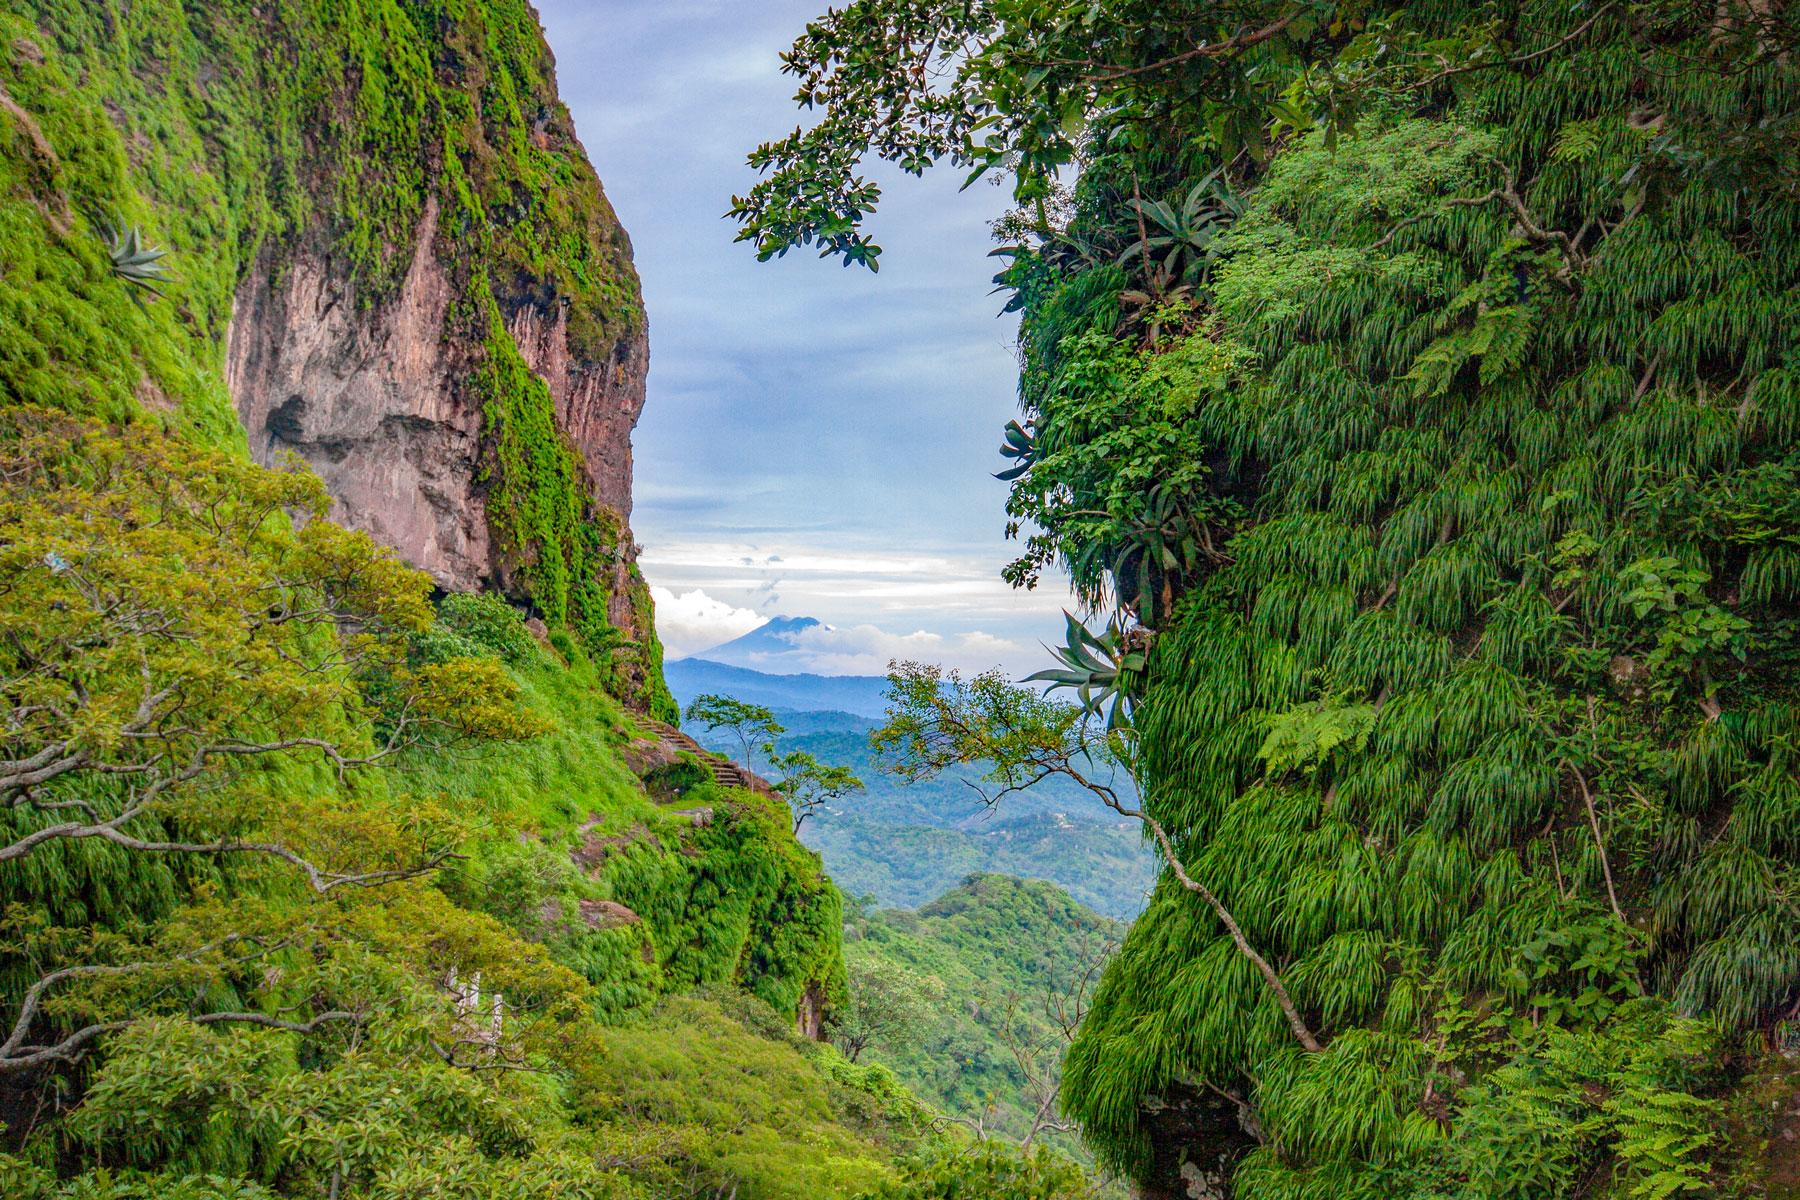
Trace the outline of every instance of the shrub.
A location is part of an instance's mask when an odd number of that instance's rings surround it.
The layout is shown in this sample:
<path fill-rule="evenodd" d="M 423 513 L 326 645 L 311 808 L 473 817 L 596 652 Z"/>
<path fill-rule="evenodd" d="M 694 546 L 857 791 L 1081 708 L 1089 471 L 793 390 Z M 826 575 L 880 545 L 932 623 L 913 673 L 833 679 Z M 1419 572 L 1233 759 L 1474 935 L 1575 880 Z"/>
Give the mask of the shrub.
<path fill-rule="evenodd" d="M 967 1147 L 941 1146 L 918 1155 L 905 1164 L 903 1178 L 898 1184 L 884 1184 L 864 1194 L 858 1200 L 1085 1200 L 1093 1194 L 1092 1183 L 1078 1165 L 1056 1152 L 1043 1147 L 1026 1154 L 1007 1143 L 984 1141 Z"/>
<path fill-rule="evenodd" d="M 457 593 L 446 597 L 439 605 L 438 622 L 447 629 L 496 654 L 509 665 L 516 665 L 534 660 L 541 654 L 540 647 L 525 625 L 524 618 L 503 598 L 490 593 Z"/>

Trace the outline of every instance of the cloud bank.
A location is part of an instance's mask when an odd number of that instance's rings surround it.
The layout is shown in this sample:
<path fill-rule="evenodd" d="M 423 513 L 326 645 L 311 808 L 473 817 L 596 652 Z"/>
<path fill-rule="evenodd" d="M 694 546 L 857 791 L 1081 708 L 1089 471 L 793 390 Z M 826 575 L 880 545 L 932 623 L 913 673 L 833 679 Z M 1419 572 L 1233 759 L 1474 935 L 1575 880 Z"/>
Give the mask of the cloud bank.
<path fill-rule="evenodd" d="M 670 657 L 682 657 L 740 636 L 762 625 L 768 618 L 751 609 L 739 608 L 715 599 L 699 588 L 680 593 L 654 585 L 650 591 L 655 605 L 657 631 Z"/>

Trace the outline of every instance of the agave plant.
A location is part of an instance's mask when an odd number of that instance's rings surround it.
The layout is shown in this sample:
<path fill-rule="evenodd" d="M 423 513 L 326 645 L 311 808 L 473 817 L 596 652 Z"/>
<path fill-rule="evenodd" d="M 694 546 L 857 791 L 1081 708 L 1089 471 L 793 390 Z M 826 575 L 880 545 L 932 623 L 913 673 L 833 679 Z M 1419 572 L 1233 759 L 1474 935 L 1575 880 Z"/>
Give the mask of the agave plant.
<path fill-rule="evenodd" d="M 133 289 L 134 299 L 146 294 L 154 299 L 163 296 L 158 286 L 167 279 L 167 271 L 161 260 L 166 256 L 166 250 L 146 244 L 138 227 L 99 221 L 97 228 L 111 261 L 113 273 Z"/>
<path fill-rule="evenodd" d="M 994 473 L 994 479 L 1009 482 L 1022 476 L 1032 466 L 1036 453 L 1036 440 L 1034 432 L 1029 431 L 1016 420 L 1009 420 L 1005 426 L 1003 443 L 998 450 L 1001 455 L 1015 461 L 1016 465 L 1003 471 Z"/>
<path fill-rule="evenodd" d="M 1049 648 L 1062 665 L 1025 676 L 1025 682 L 1047 682 L 1047 692 L 1066 687 L 1075 690 L 1084 711 L 1097 714 L 1111 702 L 1106 726 L 1111 731 L 1129 719 L 1132 699 L 1129 689 L 1133 678 L 1145 668 L 1146 650 L 1134 640 L 1116 617 L 1101 635 L 1087 629 L 1079 619 L 1065 610 L 1066 628 L 1065 646 Z"/>
<path fill-rule="evenodd" d="M 1193 501 L 1159 485 L 1150 489 L 1141 518 L 1130 527 L 1129 535 L 1110 566 L 1116 591 L 1122 602 L 1128 600 L 1141 622 L 1154 625 L 1170 609 L 1180 581 L 1193 575 L 1206 560 L 1219 560 L 1207 517 L 1193 508 Z"/>
<path fill-rule="evenodd" d="M 1230 507 L 1158 484 L 1151 487 L 1135 517 L 1120 517 L 1101 511 L 1078 513 L 1098 520 L 1084 523 L 1079 537 L 1070 539 L 1074 548 L 1065 559 L 1077 593 L 1092 604 L 1105 595 L 1105 580 L 1110 575 L 1115 602 L 1141 625 L 1154 626 L 1167 614 L 1176 597 L 1208 562 L 1218 563 L 1223 557 L 1213 535 L 1218 522 L 1230 514 Z"/>

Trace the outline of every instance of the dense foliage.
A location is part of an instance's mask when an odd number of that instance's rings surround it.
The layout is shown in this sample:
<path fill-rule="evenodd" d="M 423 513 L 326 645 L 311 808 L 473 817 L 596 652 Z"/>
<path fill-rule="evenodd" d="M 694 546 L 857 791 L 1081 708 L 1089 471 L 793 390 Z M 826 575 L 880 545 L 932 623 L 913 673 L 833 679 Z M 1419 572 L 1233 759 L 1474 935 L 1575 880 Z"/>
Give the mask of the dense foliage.
<path fill-rule="evenodd" d="M 845 951 L 851 1001 L 832 1023 L 831 1037 L 846 1052 L 892 1067 L 902 1081 L 946 1116 L 978 1125 L 991 1134 L 1019 1141 L 1032 1134 L 1039 1108 L 1055 1096 L 1069 1031 L 1124 927 L 1083 908 L 1055 885 L 999 875 L 978 875 L 915 911 L 863 907 L 848 915 Z M 1073 1139 L 1059 1126 L 1053 1104 L 1032 1139 L 1074 1150 Z"/>
<path fill-rule="evenodd" d="M 1025 551 L 1016 579 L 1057 558 L 1112 626 L 1083 668 L 1126 699 L 1128 758 L 1187 875 L 1222 902 L 1208 905 L 1171 869 L 1110 967 L 1069 1059 L 1067 1105 L 1101 1155 L 1164 1195 L 1349 1196 L 1790 1195 L 1792 1143 L 1747 1132 L 1746 1115 L 1793 1052 L 1800 1001 L 1800 780 L 1795 779 L 1796 443 L 1800 105 L 1794 6 L 1745 3 L 1409 4 L 1384 12 L 1345 3 L 915 5 L 863 0 L 811 25 L 787 64 L 824 118 L 753 158 L 773 171 L 738 210 L 765 255 L 810 241 L 855 260 L 873 255 L 859 227 L 876 196 L 854 173 L 868 152 L 917 170 L 940 158 L 1013 171 L 1022 210 L 1002 222 L 1011 305 L 1022 314 L 1022 417 L 1004 444 Z"/>
<path fill-rule="evenodd" d="M 592 662 L 535 641 L 518 612 L 494 597 L 449 595 L 433 613 L 424 577 L 320 517 L 326 497 L 308 474 L 269 472 L 169 435 L 104 429 L 57 414 L 13 409 L 0 414 L 0 572 L 8 709 L 0 1007 L 0 1180 L 9 1196 L 673 1196 L 819 1197 L 1009 1169 L 999 1149 L 967 1160 L 884 1066 L 858 1064 L 793 1032 L 803 994 L 843 1005 L 839 898 L 773 799 L 699 783 L 680 798 L 710 813 L 705 826 L 658 806 L 627 767 L 631 721 L 606 698 Z M 296 531 L 282 507 L 313 516 Z"/>
<path fill-rule="evenodd" d="M 769 799 L 705 786 L 683 799 L 709 806 L 709 824 L 658 807 L 624 763 L 632 727 L 575 641 L 562 639 L 571 658 L 533 639 L 518 611 L 492 597 L 448 596 L 434 613 L 427 578 L 327 520 L 321 484 L 303 471 L 271 472 L 147 426 L 111 430 L 49 411 L 0 411 L 0 606 L 7 719 L 0 846 L 0 1182 L 9 1196 L 676 1196 L 734 1187 L 748 1197 L 842 1196 L 894 1175 L 887 1162 L 929 1132 L 892 1079 L 792 1036 L 793 1014 L 808 991 L 827 1004 L 843 995 L 838 894 Z M 712 1132 L 725 1112 L 744 1122 L 798 1097 L 741 1150 Z M 679 1048 L 693 1064 L 670 1080 L 656 1063 Z M 828 1142 L 838 1156 L 817 1161 L 797 1152 Z M 715 1000 L 678 1000 L 693 987 L 716 989 Z"/>
<path fill-rule="evenodd" d="M 556 302 L 577 352 L 601 360 L 644 325 L 628 244 L 554 94 L 550 56 L 529 6 L 515 0 L 187 6 L 177 0 L 124 4 L 60 1 L 0 5 L 0 245 L 11 268 L 0 277 L 0 398 L 118 420 L 146 406 L 214 446 L 243 445 L 218 363 L 237 288 L 252 267 L 278 275 L 301 248 L 325 248 L 349 273 L 357 304 L 371 309 L 393 296 L 429 212 L 463 300 L 448 316 L 445 337 L 465 348 L 470 405 L 480 409 L 489 516 L 520 594 L 616 667 L 614 691 L 671 712 L 654 642 L 625 647 L 608 618 L 609 576 L 627 547 L 620 517 L 590 501 L 579 453 L 557 429 L 549 387 L 526 365 L 503 320 L 525 302 Z M 155 251 L 143 280 L 119 274 L 122 259 Z M 629 567 L 629 603 L 649 613 L 647 591 Z M 147 304 L 137 283 L 164 297 Z"/>

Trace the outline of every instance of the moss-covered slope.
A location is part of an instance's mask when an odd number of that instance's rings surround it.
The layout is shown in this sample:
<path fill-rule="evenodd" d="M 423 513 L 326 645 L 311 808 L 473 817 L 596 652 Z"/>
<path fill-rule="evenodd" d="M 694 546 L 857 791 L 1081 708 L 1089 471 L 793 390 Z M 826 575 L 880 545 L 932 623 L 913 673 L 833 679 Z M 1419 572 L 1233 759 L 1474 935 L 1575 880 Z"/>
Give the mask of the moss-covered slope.
<path fill-rule="evenodd" d="M 192 5 L 158 2 L 13 4 L 0 17 L 0 233 L 0 397 L 119 419 L 147 411 L 211 443 L 243 445 L 265 462 L 291 448 L 314 465 L 339 499 L 337 518 L 372 530 L 451 586 L 498 585 L 582 639 L 612 673 L 611 687 L 637 704 L 669 710 L 647 601 L 624 516 L 629 504 L 629 429 L 642 402 L 645 322 L 628 246 L 556 96 L 549 52 L 524 0 Z M 110 272 L 104 227 L 139 228 L 145 242 L 165 250 L 161 300 L 150 303 Z M 256 420 L 246 444 L 233 411 Z"/>

